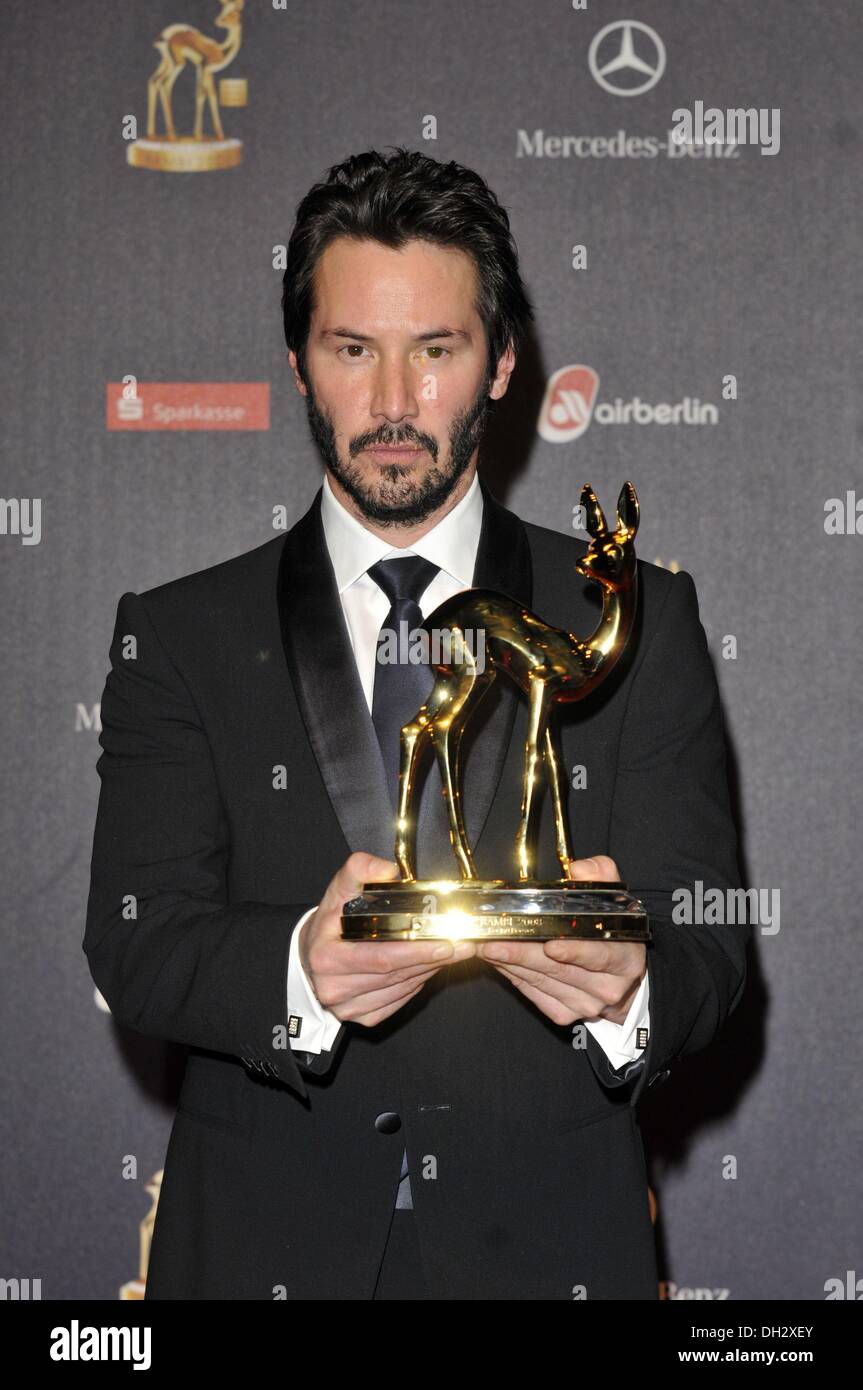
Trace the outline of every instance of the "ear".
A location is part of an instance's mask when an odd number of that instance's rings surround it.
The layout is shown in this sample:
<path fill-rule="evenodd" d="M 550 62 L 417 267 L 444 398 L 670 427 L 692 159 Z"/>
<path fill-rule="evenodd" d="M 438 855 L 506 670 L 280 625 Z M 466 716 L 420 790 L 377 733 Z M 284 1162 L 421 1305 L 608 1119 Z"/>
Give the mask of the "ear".
<path fill-rule="evenodd" d="M 300 394 L 304 396 L 308 394 L 307 389 L 298 368 L 298 362 L 296 353 L 291 349 L 287 354 L 287 358 L 289 365 L 294 377 L 296 387 Z"/>
<path fill-rule="evenodd" d="M 510 378 L 516 364 L 516 358 L 510 342 L 498 360 L 495 374 L 490 385 L 489 394 L 490 399 L 500 399 L 507 391 Z"/>
<path fill-rule="evenodd" d="M 580 502 L 586 512 L 586 528 L 592 537 L 597 538 L 605 535 L 607 531 L 607 526 L 605 518 L 593 488 L 589 483 L 585 483 L 581 489 Z"/>
<path fill-rule="evenodd" d="M 638 528 L 640 513 L 640 509 L 637 496 L 633 485 L 627 480 L 623 485 L 618 499 L 617 508 L 618 521 L 621 527 L 629 533 L 630 540 L 636 533 Z"/>

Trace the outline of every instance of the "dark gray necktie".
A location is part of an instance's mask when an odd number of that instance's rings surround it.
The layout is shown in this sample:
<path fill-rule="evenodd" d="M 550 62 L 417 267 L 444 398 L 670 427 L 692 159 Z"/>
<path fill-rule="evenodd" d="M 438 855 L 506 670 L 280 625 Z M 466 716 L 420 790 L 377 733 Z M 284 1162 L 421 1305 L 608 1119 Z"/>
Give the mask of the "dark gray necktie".
<path fill-rule="evenodd" d="M 432 680 L 428 665 L 409 661 L 410 635 L 423 621 L 419 599 L 440 568 L 418 555 L 382 560 L 369 568 L 368 573 L 383 591 L 391 605 L 379 633 L 373 693 L 372 717 L 383 757 L 387 781 L 394 810 L 397 804 L 401 727 L 417 713 L 431 689 Z M 385 634 L 393 634 L 388 649 L 384 642 Z M 385 658 L 396 654 L 397 660 Z"/>
<path fill-rule="evenodd" d="M 431 688 L 432 680 L 428 664 L 409 662 L 410 633 L 423 622 L 419 599 L 440 568 L 419 556 L 407 556 L 380 561 L 367 572 L 383 591 L 391 605 L 379 633 L 373 692 L 372 717 L 381 749 L 393 806 L 397 806 L 398 777 L 400 754 L 400 730 L 419 710 Z M 404 1152 L 396 1204 L 398 1208 L 412 1208 L 407 1156 Z M 399 660 L 381 660 L 388 652 L 382 641 L 388 633 L 394 634 L 389 647 L 395 647 Z M 399 625 L 405 622 L 406 628 L 402 637 Z"/>

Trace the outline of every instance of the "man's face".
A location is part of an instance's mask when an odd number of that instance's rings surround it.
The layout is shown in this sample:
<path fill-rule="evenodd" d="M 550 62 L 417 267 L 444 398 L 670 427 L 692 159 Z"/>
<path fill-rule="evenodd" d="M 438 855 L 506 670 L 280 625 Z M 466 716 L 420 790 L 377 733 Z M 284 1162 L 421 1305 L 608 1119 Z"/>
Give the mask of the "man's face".
<path fill-rule="evenodd" d="M 457 489 L 461 496 L 472 478 L 489 399 L 504 395 L 515 360 L 509 350 L 487 371 L 487 346 L 482 322 L 474 307 L 478 277 L 472 259 L 461 251 L 413 240 L 397 251 L 375 242 L 338 238 L 321 255 L 315 273 L 315 302 L 306 349 L 305 382 L 298 375 L 295 353 L 288 354 L 297 385 L 306 400 L 311 431 L 331 475 L 366 518 L 381 526 L 411 526 L 436 512 Z"/>

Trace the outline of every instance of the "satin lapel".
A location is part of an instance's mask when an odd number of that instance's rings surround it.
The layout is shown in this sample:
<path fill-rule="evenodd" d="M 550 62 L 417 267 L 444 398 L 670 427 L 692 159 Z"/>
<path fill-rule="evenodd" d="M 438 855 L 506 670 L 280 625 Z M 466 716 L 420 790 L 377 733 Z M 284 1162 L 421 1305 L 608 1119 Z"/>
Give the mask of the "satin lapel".
<path fill-rule="evenodd" d="M 480 702 L 463 735 L 461 755 L 462 771 L 462 799 L 469 843 L 475 850 L 481 837 L 505 763 L 512 736 L 513 724 L 520 697 L 512 681 L 500 677 Z M 480 477 L 483 500 L 483 515 L 472 586 L 497 590 L 531 607 L 533 582 L 529 541 L 520 518 L 497 502 Z M 448 827 L 437 769 L 433 765 L 427 768 L 418 823 L 418 870 L 421 877 L 459 877 L 458 868 L 449 843 Z M 497 876 L 506 876 L 509 867 L 499 864 L 492 872 Z"/>
<path fill-rule="evenodd" d="M 287 664 L 308 736 L 331 802 L 350 850 L 363 850 L 392 860 L 394 847 L 393 811 L 388 794 L 380 749 L 359 678 L 323 530 L 320 512 L 321 488 L 308 511 L 286 535 L 278 579 L 278 603 L 283 645 Z"/>

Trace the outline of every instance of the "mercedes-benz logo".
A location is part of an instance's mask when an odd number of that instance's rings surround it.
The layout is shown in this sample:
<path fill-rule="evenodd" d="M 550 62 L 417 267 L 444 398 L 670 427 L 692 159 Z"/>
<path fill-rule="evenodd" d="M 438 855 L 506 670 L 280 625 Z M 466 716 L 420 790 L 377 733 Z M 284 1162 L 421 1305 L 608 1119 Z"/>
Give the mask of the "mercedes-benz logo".
<path fill-rule="evenodd" d="M 658 83 L 664 71 L 666 62 L 666 51 L 663 42 L 655 30 L 643 22 L 622 20 L 609 23 L 595 35 L 591 43 L 588 55 L 589 69 L 596 82 L 605 90 L 615 95 L 629 97 L 644 93 Z M 599 48 L 607 37 L 618 30 L 622 31 L 618 54 L 600 66 L 597 60 Z M 645 80 L 638 85 L 618 85 L 608 79 L 615 74 L 627 70 L 631 73 L 642 74 Z M 632 30 L 637 30 L 646 36 L 639 44 L 643 51 L 649 42 L 652 47 L 652 62 L 648 62 L 636 52 Z"/>

